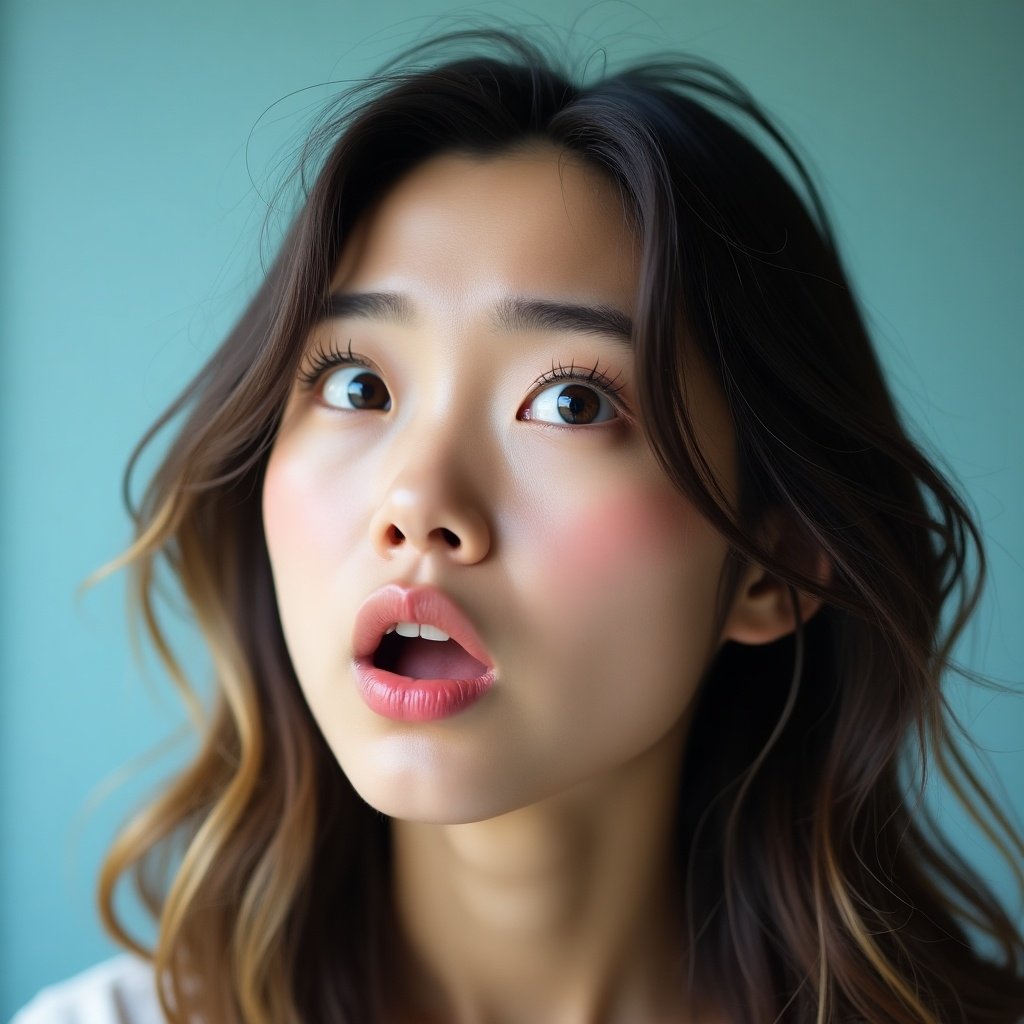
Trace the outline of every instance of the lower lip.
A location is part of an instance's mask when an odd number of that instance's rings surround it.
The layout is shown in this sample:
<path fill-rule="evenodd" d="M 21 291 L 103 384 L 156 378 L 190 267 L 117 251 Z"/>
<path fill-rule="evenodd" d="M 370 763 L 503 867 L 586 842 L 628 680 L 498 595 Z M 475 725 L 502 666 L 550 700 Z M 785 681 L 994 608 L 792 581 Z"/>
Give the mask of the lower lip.
<path fill-rule="evenodd" d="M 409 722 L 429 722 L 452 716 L 477 701 L 494 683 L 496 672 L 492 669 L 473 679 L 419 679 L 400 675 L 374 666 L 369 658 L 357 658 L 354 662 L 357 683 L 364 701 L 372 711 L 393 720 Z"/>

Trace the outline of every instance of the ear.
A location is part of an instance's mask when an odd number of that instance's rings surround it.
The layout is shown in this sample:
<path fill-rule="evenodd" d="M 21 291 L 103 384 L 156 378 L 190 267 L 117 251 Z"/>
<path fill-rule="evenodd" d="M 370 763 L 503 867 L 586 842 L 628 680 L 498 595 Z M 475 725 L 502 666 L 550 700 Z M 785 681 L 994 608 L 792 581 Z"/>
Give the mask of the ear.
<path fill-rule="evenodd" d="M 754 645 L 770 643 L 794 631 L 797 624 L 790 587 L 759 565 L 752 564 L 745 570 L 735 595 L 722 632 L 721 641 L 731 640 L 741 643 Z M 762 525 L 761 535 L 774 555 L 823 584 L 831 580 L 832 567 L 827 555 L 803 532 L 797 529 L 791 514 L 774 508 L 767 513 Z M 806 623 L 821 607 L 822 600 L 798 590 L 796 596 L 802 620 Z"/>

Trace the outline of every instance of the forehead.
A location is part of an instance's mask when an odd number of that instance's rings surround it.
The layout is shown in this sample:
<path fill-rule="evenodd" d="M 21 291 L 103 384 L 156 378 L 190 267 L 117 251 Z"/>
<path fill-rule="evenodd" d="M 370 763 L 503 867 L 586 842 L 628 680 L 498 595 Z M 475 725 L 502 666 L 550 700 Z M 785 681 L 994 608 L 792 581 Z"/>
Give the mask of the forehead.
<path fill-rule="evenodd" d="M 547 146 L 487 157 L 453 154 L 437 156 L 411 170 L 365 214 L 347 242 L 332 287 L 337 288 L 389 287 L 422 299 L 421 289 L 446 302 L 486 301 L 510 293 L 601 301 L 631 313 L 637 292 L 639 253 L 619 191 L 605 175 L 564 151 Z"/>

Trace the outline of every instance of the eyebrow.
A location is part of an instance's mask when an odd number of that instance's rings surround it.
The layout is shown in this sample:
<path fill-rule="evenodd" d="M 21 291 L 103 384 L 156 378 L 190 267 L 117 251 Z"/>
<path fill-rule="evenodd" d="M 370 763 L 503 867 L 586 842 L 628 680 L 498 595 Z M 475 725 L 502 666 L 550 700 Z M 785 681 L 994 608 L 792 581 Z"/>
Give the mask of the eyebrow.
<path fill-rule="evenodd" d="M 393 292 L 372 292 L 356 293 L 334 292 L 328 298 L 318 321 L 337 318 L 350 317 L 379 320 L 399 324 L 409 324 L 413 318 L 411 305 L 403 295 Z"/>
<path fill-rule="evenodd" d="M 494 311 L 494 324 L 508 331 L 521 330 L 550 330 L 607 335 L 627 345 L 631 344 L 633 329 L 632 319 L 616 308 L 605 305 L 594 306 L 561 302 L 549 300 L 513 297 L 500 300 Z"/>
<path fill-rule="evenodd" d="M 600 304 L 589 305 L 515 296 L 502 299 L 493 308 L 491 318 L 493 326 L 507 331 L 542 330 L 604 335 L 628 347 L 632 344 L 633 323 L 630 317 L 615 307 Z M 319 320 L 347 317 L 363 318 L 404 325 L 410 324 L 414 318 L 412 305 L 406 296 L 395 292 L 334 292 L 327 299 Z"/>

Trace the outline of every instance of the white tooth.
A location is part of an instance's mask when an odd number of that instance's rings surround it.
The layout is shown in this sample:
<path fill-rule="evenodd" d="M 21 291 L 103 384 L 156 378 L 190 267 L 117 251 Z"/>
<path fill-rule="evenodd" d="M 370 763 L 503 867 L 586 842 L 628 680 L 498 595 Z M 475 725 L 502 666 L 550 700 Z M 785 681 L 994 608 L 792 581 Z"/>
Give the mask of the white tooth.
<path fill-rule="evenodd" d="M 391 625 L 385 632 L 385 635 L 395 632 L 395 625 Z"/>
<path fill-rule="evenodd" d="M 422 624 L 420 627 L 420 636 L 425 639 L 440 641 L 447 641 L 450 636 L 437 628 L 427 624 Z"/>
<path fill-rule="evenodd" d="M 398 634 L 404 637 L 417 637 L 419 634 L 419 625 L 416 623 L 398 622 L 395 627 Z"/>

